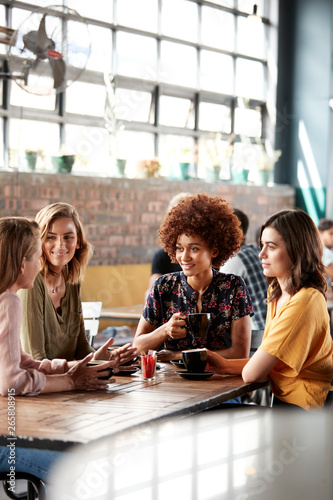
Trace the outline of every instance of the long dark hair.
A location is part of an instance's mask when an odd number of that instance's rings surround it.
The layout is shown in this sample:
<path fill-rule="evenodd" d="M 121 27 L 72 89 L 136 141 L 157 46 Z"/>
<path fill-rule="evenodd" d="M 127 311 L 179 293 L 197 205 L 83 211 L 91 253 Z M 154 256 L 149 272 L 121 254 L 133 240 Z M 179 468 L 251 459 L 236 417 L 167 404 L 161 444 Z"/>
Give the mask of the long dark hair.
<path fill-rule="evenodd" d="M 323 249 L 320 237 L 319 232 L 310 216 L 302 210 L 298 209 L 290 209 L 280 211 L 272 215 L 263 225 L 260 232 L 260 247 L 262 246 L 261 241 L 262 233 L 265 228 L 270 227 L 279 232 L 286 246 L 289 257 L 293 263 L 288 277 L 286 290 L 290 295 L 294 295 L 302 288 L 314 288 L 321 292 L 326 299 L 327 283 L 324 275 L 325 269 L 322 260 Z M 267 279 L 272 288 L 272 292 L 269 298 L 269 302 L 273 301 L 280 297 L 282 292 L 276 277 L 272 277 Z"/>

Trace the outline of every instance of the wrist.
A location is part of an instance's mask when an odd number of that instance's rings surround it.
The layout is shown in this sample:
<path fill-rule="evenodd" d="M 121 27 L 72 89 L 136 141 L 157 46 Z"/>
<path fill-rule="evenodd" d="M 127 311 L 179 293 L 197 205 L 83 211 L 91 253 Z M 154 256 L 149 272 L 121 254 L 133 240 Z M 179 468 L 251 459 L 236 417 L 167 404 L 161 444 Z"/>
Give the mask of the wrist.
<path fill-rule="evenodd" d="M 66 390 L 74 390 L 75 388 L 74 380 L 73 379 L 72 374 L 68 373 L 63 376 L 67 379 L 65 380 Z"/>

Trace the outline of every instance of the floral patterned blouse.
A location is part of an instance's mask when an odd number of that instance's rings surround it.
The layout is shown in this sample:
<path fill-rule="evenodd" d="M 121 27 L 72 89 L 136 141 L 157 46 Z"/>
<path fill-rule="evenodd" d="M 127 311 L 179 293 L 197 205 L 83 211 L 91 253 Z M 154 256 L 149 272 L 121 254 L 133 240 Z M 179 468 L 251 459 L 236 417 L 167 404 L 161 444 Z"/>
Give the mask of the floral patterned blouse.
<path fill-rule="evenodd" d="M 181 350 L 197 347 L 206 347 L 212 350 L 225 349 L 231 347 L 231 322 L 247 315 L 253 315 L 253 308 L 246 284 L 241 277 L 230 274 L 223 274 L 213 268 L 213 278 L 209 286 L 202 296 L 202 312 L 211 313 L 211 324 L 206 338 L 194 340 L 188 331 L 187 336 L 182 339 L 176 340 L 169 338 L 164 344 L 164 349 Z M 143 316 L 147 322 L 157 328 L 168 321 L 174 313 L 179 312 L 187 314 L 196 313 L 196 293 L 188 284 L 183 271 L 160 276 L 155 282 L 150 292 L 143 312 Z"/>

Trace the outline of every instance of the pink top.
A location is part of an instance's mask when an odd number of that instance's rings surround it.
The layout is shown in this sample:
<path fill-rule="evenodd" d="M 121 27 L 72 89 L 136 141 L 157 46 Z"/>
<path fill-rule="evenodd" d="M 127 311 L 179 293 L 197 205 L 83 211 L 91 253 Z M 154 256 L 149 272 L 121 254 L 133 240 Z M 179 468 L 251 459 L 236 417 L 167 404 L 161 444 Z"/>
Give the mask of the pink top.
<path fill-rule="evenodd" d="M 42 391 L 46 383 L 46 379 L 45 374 L 60 374 L 68 371 L 68 364 L 66 360 L 61 359 L 34 361 L 31 357 L 22 350 L 20 342 L 20 328 L 22 313 L 22 305 L 18 296 L 10 290 L 7 290 L 0 295 L 0 353 L 1 358 L 0 369 L 0 394 L 7 397 L 9 389 L 14 389 L 16 395 L 37 395 Z"/>

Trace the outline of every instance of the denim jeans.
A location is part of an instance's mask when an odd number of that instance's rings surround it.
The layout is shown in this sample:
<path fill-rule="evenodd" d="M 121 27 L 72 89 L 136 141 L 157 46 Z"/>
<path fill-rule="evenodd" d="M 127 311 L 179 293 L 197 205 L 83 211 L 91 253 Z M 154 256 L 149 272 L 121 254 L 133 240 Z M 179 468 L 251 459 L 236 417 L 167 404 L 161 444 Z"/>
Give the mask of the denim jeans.
<path fill-rule="evenodd" d="M 63 455 L 62 452 L 43 450 L 28 448 L 21 448 L 14 445 L 10 446 L 10 440 L 8 440 L 8 446 L 0 446 L 0 471 L 8 473 L 12 471 L 20 472 L 30 473 L 45 482 L 49 470 L 55 461 Z"/>

